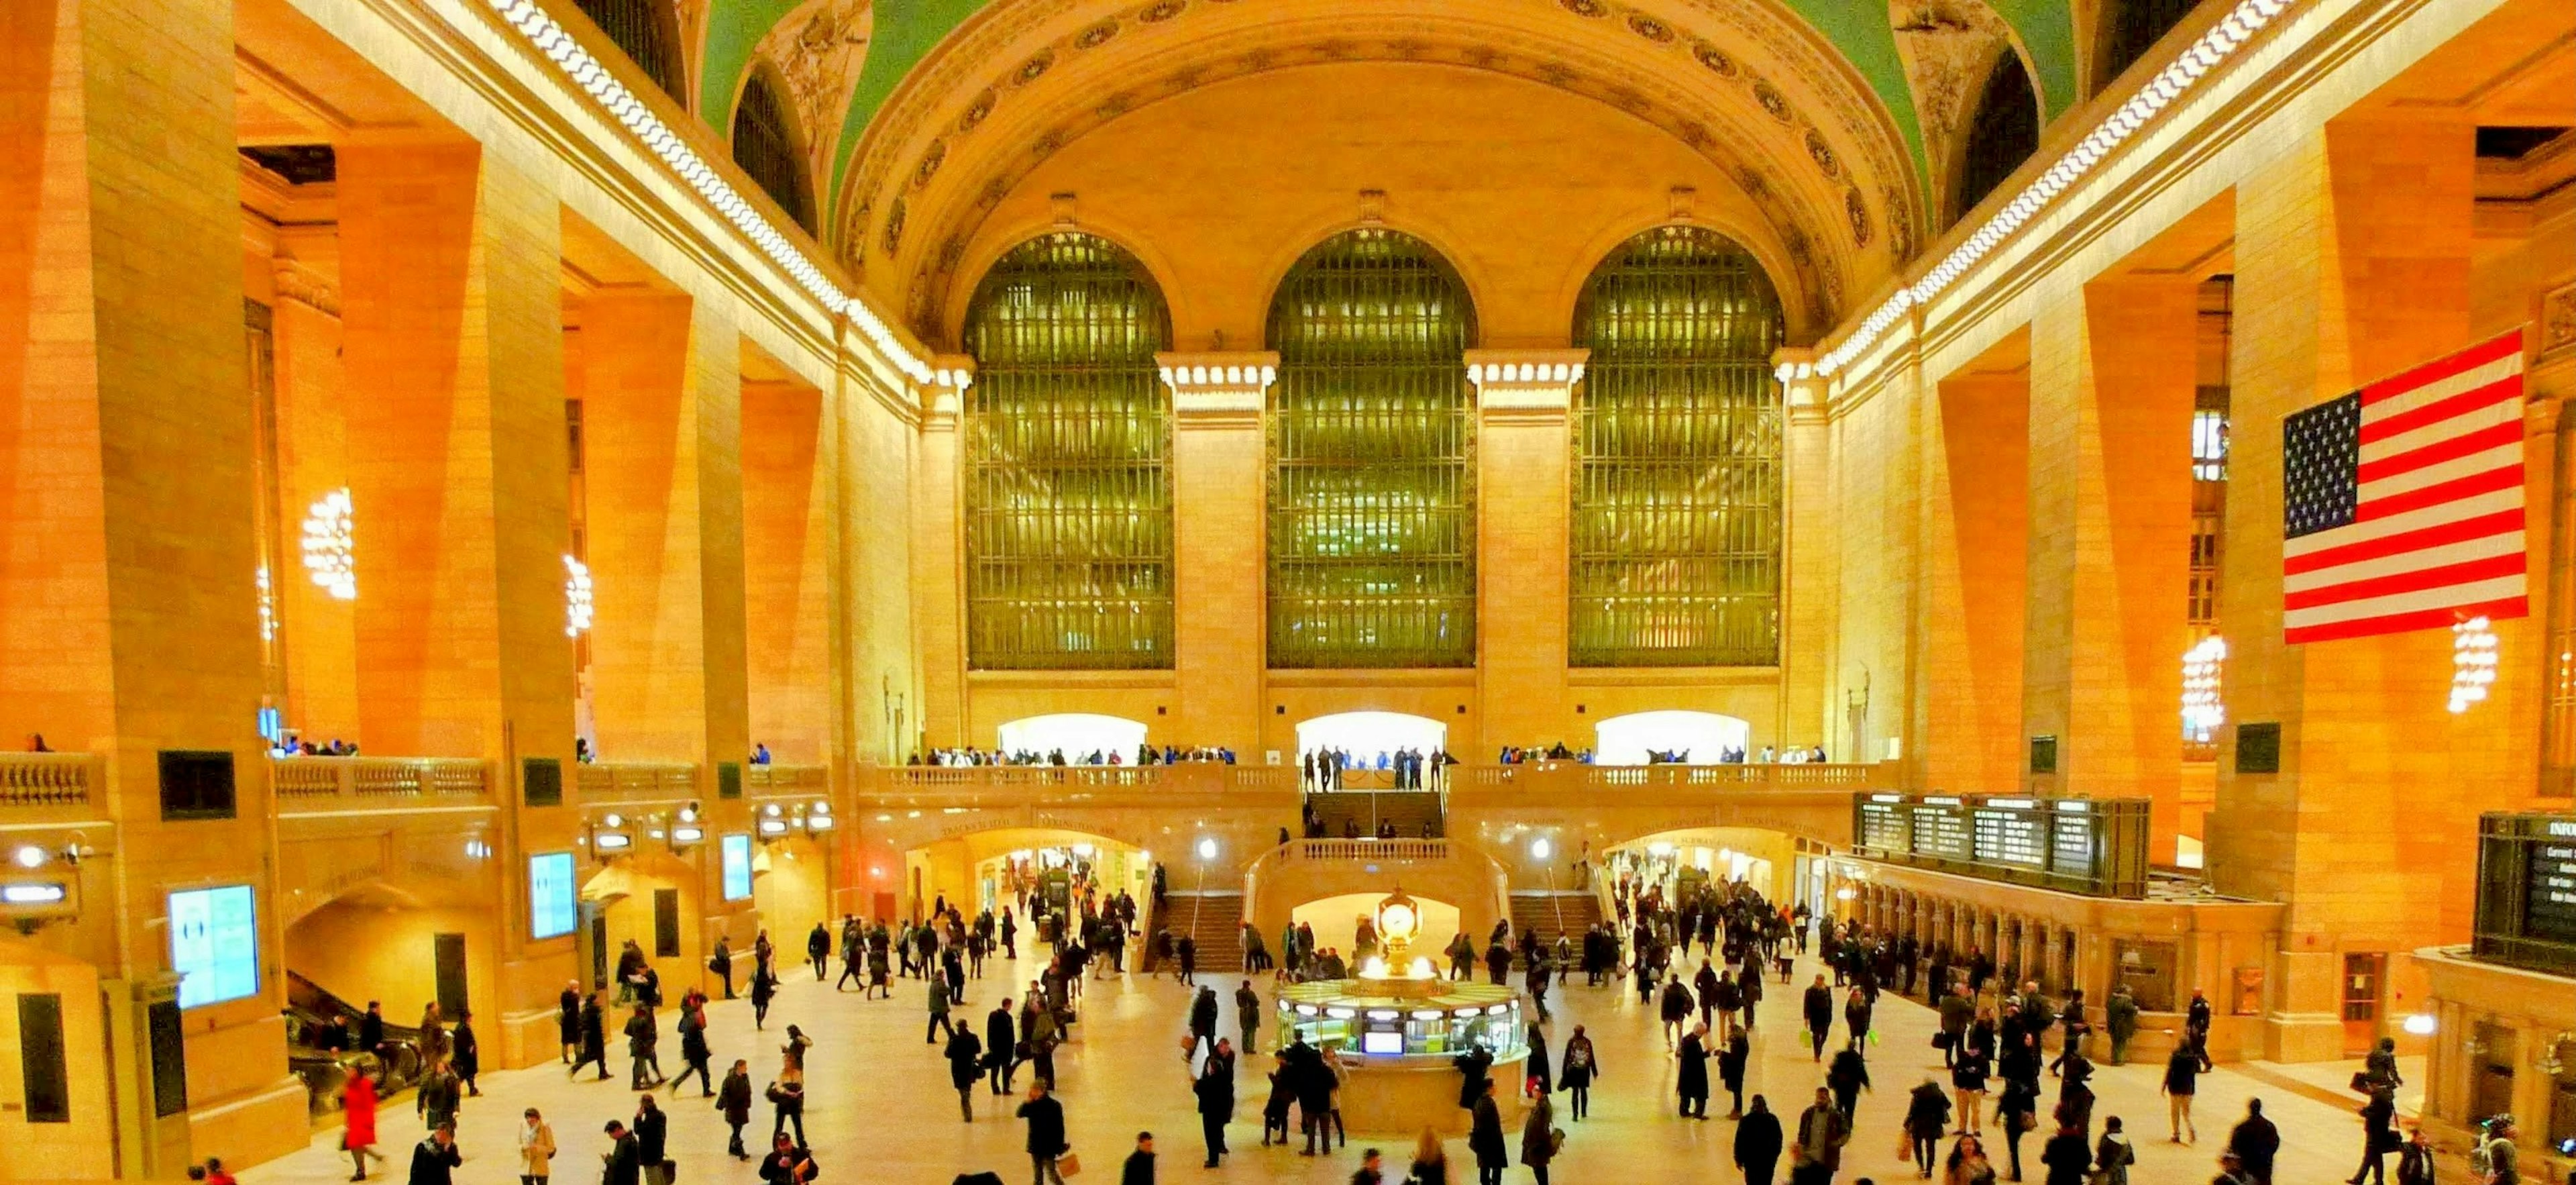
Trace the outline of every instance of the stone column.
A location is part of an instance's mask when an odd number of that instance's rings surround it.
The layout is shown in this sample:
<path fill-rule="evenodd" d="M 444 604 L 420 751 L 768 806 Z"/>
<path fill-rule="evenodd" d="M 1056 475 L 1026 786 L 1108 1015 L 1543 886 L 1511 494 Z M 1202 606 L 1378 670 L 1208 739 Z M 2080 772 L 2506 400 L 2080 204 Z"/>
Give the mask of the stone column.
<path fill-rule="evenodd" d="M 1464 751 L 1453 736 L 1452 751 L 1484 752 L 1502 744 L 1546 743 L 1561 738 L 1579 748 L 1585 741 L 1569 734 L 1573 721 L 1567 675 L 1570 478 L 1571 455 L 1566 423 L 1574 384 L 1581 379 L 1588 351 L 1579 350 L 1471 350 L 1466 353 L 1467 372 L 1479 395 L 1477 519 L 1478 636 L 1481 740 Z"/>
<path fill-rule="evenodd" d="M 1922 583 L 1922 735 L 1914 758 L 1925 789 L 1964 793 L 2003 792 L 2017 787 L 2024 764 L 2021 693 L 2029 505 L 2029 382 L 2026 368 L 1989 369 L 1972 366 L 1930 386 L 1925 439 Z"/>
<path fill-rule="evenodd" d="M 911 576 L 914 622 L 923 699 L 914 715 L 918 741 L 908 737 L 900 747 L 908 754 L 920 748 L 953 746 L 970 740 L 988 744 L 992 738 L 970 738 L 965 734 L 969 723 L 966 679 L 964 542 L 960 505 L 961 443 L 958 430 L 964 394 L 972 380 L 972 360 L 954 355 L 939 359 L 938 379 L 924 387 L 920 395 L 923 412 L 914 475 L 914 496 L 910 505 L 912 531 Z"/>
<path fill-rule="evenodd" d="M 1779 658 L 1781 698 L 1776 735 L 1784 744 L 1801 737 L 1817 737 L 1836 761 L 1859 762 L 1881 759 L 1885 753 L 1846 753 L 1847 735 L 1831 690 L 1833 641 L 1839 596 L 1839 523 L 1834 500 L 1834 461 L 1829 382 L 1813 373 L 1814 348 L 1796 347 L 1774 351 L 1773 362 L 1782 378 L 1786 408 L 1783 485 L 1785 526 L 1781 596 Z"/>
<path fill-rule="evenodd" d="M 778 764 L 831 764 L 835 677 L 830 643 L 832 474 L 823 449 L 827 430 L 820 391 L 771 367 L 757 381 L 747 375 L 741 385 L 744 595 L 749 628 L 745 633 L 748 736 L 753 743 L 768 746 Z"/>
<path fill-rule="evenodd" d="M 299 525 L 317 499 L 349 484 L 345 414 L 348 396 L 343 376 L 343 348 L 336 234 L 331 228 L 281 230 L 272 268 L 276 298 L 272 305 L 280 523 L 279 570 L 271 573 L 271 587 L 284 632 L 288 697 L 284 719 L 315 743 L 360 736 L 353 604 L 338 599 L 309 579 L 299 557 Z M 306 260 L 307 252 L 325 259 Z"/>
<path fill-rule="evenodd" d="M 2098 280 L 2040 308 L 2033 321 L 2029 394 L 2029 518 L 2022 733 L 2058 737 L 2056 773 L 2026 772 L 2023 784 L 2031 793 L 2149 798 L 2153 805 L 2154 859 L 2171 860 L 2179 817 L 2181 656 L 2188 647 L 2187 607 L 2192 499 L 2191 427 L 2195 403 L 2196 287 L 2188 278 L 2152 277 Z"/>
<path fill-rule="evenodd" d="M 2338 989 L 2345 952 L 2389 952 L 2393 990 L 2423 996 L 2405 951 L 2455 940 L 2469 929 L 2475 871 L 2470 851 L 2477 809 L 2513 787 L 2531 786 L 2540 686 L 2533 680 L 2502 680 L 2490 700 L 2456 716 L 2446 710 L 2452 639 L 2447 629 L 2289 647 L 2282 640 L 2282 447 L 2278 424 L 2284 416 L 2472 344 L 2481 326 L 2471 323 L 2473 128 L 2427 119 L 2339 119 L 2249 174 L 2237 187 L 2236 298 L 2232 448 L 2222 620 L 2231 651 L 2225 673 L 2230 728 L 2223 738 L 2209 865 L 2221 892 L 2290 903 L 2270 973 L 2263 1057 L 2299 1062 L 2343 1055 Z M 2253 723 L 2278 724 L 2280 773 L 2240 770 L 2233 746 Z M 2529 619 L 2497 622 L 2504 663 L 2528 662 L 2543 634 Z M 2541 522 L 2548 481 L 2540 475 L 2531 493 Z M 2531 531 L 2531 545 L 2545 558 L 2546 531 Z"/>
<path fill-rule="evenodd" d="M 0 971 L 14 987 L 45 975 L 62 997 L 74 1116 L 68 1124 L 26 1124 L 24 1114 L 0 1115 L 0 1141 L 51 1176 L 174 1176 L 208 1148 L 255 1162 L 304 1143 L 303 1095 L 285 1063 L 281 964 L 266 959 L 253 995 L 186 1013 L 187 1111 L 158 1119 L 149 1105 L 110 1109 L 110 1081 L 151 1083 L 148 1038 L 117 1000 L 170 993 L 167 891 L 211 885 L 249 885 L 261 944 L 278 949 L 271 791 L 256 715 L 262 691 L 255 574 L 252 422 L 243 348 L 243 267 L 233 97 L 233 7 L 224 0 L 21 0 L 0 36 L 0 141 L 10 159 L 0 175 L 0 369 L 0 688 L 0 722 L 12 743 L 41 732 L 55 750 L 97 754 L 103 769 L 89 810 L 113 825 L 80 838 L 115 850 L 75 920 L 0 954 Z M 195 811 L 165 807 L 161 760 L 186 752 L 229 786 Z M 58 848 L 72 837 L 35 831 L 9 842 Z"/>
<path fill-rule="evenodd" d="M 553 762 L 570 792 L 575 678 L 565 624 L 564 555 L 570 553 L 558 198 L 528 163 L 539 150 L 525 144 L 420 143 L 344 143 L 339 152 L 344 385 L 357 394 L 342 401 L 347 470 L 355 508 L 357 708 L 367 750 L 388 755 L 471 756 L 494 762 L 502 838 L 498 850 L 502 927 L 485 1039 L 492 1064 L 515 1067 L 553 1056 L 552 999 L 575 966 L 573 938 L 527 939 L 526 854 L 574 849 L 575 811 L 528 804 L 521 788 L 528 762 Z"/>
<path fill-rule="evenodd" d="M 1266 352 L 1158 353 L 1161 377 L 1172 393 L 1174 424 L 1171 482 L 1174 511 L 1174 680 L 1180 718 L 1169 738 L 1185 745 L 1222 745 L 1234 748 L 1240 761 L 1257 765 L 1262 744 L 1261 711 L 1266 668 L 1266 459 L 1262 420 L 1268 387 L 1275 379 L 1279 355 Z"/>

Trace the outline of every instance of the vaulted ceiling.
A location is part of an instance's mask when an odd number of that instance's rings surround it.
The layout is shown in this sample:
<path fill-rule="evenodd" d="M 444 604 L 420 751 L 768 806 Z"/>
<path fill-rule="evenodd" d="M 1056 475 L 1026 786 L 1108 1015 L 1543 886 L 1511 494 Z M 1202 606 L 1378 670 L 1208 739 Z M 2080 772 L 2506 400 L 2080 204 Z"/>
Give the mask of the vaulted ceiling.
<path fill-rule="evenodd" d="M 675 4 L 689 66 L 689 106 L 723 136 L 745 83 L 757 74 L 784 91 L 810 156 L 824 242 L 853 272 L 898 301 L 916 278 L 953 266 L 977 219 L 1052 152 L 1130 112 L 1230 78 L 1301 66 L 1357 61 L 1420 62 L 1508 74 L 1601 102 L 1661 128 L 1743 181 L 1787 241 L 1814 257 L 1819 297 L 1838 305 L 1900 265 L 1931 235 L 1983 84 L 2002 54 L 2018 53 L 2037 92 L 2043 122 L 2085 94 L 2098 8 L 2115 0 L 1230 0 L 659 0 Z"/>

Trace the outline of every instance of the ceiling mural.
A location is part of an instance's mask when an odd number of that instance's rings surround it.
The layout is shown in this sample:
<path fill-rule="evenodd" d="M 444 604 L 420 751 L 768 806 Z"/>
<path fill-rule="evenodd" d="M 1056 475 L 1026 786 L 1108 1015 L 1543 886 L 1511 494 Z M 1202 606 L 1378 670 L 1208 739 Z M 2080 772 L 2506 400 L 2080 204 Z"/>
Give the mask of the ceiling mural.
<path fill-rule="evenodd" d="M 791 12 L 756 45 L 755 56 L 772 64 L 786 84 L 787 96 L 817 169 L 828 158 L 829 146 L 837 142 L 843 118 L 850 112 L 849 96 L 869 57 L 874 10 L 871 0 L 811 0 Z"/>

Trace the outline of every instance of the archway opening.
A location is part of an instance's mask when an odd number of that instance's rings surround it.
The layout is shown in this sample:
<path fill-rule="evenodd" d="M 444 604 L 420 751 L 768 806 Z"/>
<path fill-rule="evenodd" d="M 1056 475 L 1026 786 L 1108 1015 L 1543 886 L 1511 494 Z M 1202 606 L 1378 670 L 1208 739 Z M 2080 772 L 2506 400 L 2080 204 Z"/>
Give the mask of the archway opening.
<path fill-rule="evenodd" d="M 351 886 L 329 900 L 283 918 L 281 959 L 286 970 L 286 1031 L 289 1067 L 306 1085 L 309 1109 L 318 1116 L 333 1111 L 346 1077 L 364 1065 L 385 1091 L 413 1086 L 449 1050 L 430 1028 L 434 1008 L 437 1035 L 448 1031 L 469 1011 L 479 1014 L 485 1032 L 499 1033 L 493 1006 L 500 988 L 494 973 L 503 930 L 489 899 L 465 881 L 380 876 Z M 364 1049 L 357 1040 L 370 1005 L 375 1005 L 384 1030 L 383 1045 Z"/>
<path fill-rule="evenodd" d="M 1741 759 L 1750 737 L 1749 721 L 1709 712 L 1684 710 L 1660 710 L 1631 713 L 1602 720 L 1596 726 L 1595 765 L 1708 764 Z"/>
<path fill-rule="evenodd" d="M 1666 901 L 1682 901 L 1703 888 L 1733 883 L 1746 885 L 1777 906 L 1788 903 L 1794 895 L 1798 863 L 1795 840 L 1786 833 L 1761 828 L 1712 827 L 1678 829 L 1643 836 L 1605 848 L 1597 873 L 1615 890 L 1624 885 L 1630 895 L 1658 894 Z"/>
<path fill-rule="evenodd" d="M 1104 714 L 1082 713 L 1060 713 L 1022 718 L 1000 724 L 997 734 L 998 750 L 1011 760 L 1032 760 L 1052 764 L 1058 754 L 1066 764 L 1104 764 L 1116 753 L 1121 763 L 1133 763 L 1148 734 L 1148 726 L 1142 722 Z"/>
<path fill-rule="evenodd" d="M 1312 930 L 1316 952 L 1337 951 L 1354 973 L 1360 965 L 1359 925 L 1362 918 L 1372 918 L 1388 892 L 1345 893 L 1316 899 L 1291 907 L 1290 922 Z M 1442 953 L 1462 927 L 1462 910 L 1450 902 L 1410 895 L 1420 926 L 1404 957 L 1429 957 L 1438 965 L 1446 966 Z M 1274 942 L 1281 936 L 1266 935 Z"/>
<path fill-rule="evenodd" d="M 999 919 L 1007 909 L 1026 933 L 1037 933 L 1043 918 L 1081 915 L 1086 909 L 1103 910 L 1123 895 L 1137 901 L 1140 918 L 1151 895 L 1153 856 L 1149 851 L 1108 836 L 1062 828 L 1002 828 L 939 839 L 907 850 L 904 856 L 915 899 L 905 904 L 904 916 L 927 917 L 944 904 L 972 920 L 987 910 Z"/>
<path fill-rule="evenodd" d="M 1444 749 L 1447 725 L 1434 718 L 1385 711 L 1355 711 L 1315 717 L 1297 724 L 1299 756 L 1330 750 L 1347 753 L 1352 770 L 1391 768 L 1394 754 L 1408 750 L 1427 755 Z"/>

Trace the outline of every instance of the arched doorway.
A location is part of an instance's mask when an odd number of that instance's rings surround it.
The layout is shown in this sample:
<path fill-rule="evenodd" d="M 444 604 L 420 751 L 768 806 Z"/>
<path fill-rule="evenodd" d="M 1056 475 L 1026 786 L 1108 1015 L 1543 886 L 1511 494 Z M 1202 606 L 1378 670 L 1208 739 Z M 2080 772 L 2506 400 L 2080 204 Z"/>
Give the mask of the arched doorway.
<path fill-rule="evenodd" d="M 1350 754 L 1353 768 L 1375 767 L 1378 756 L 1408 749 L 1427 754 L 1440 751 L 1445 745 L 1447 725 L 1434 718 L 1387 711 L 1354 711 L 1315 717 L 1297 724 L 1298 751 L 1301 755 L 1322 750 L 1339 750 Z"/>
<path fill-rule="evenodd" d="M 1694 884 L 1742 882 L 1776 904 L 1786 903 L 1793 897 L 1796 841 L 1786 833 L 1750 827 L 1703 827 L 1658 832 L 1611 846 L 1602 853 L 1599 873 L 1615 885 L 1624 877 L 1636 892 L 1659 888 L 1667 900 L 1675 900 Z"/>
<path fill-rule="evenodd" d="M 1637 765 L 1662 763 L 1713 764 L 1723 760 L 1729 751 L 1741 751 L 1749 744 L 1750 726 L 1746 720 L 1714 713 L 1685 710 L 1662 710 L 1631 713 L 1602 720 L 1596 726 L 1595 765 Z"/>
<path fill-rule="evenodd" d="M 1061 713 L 1021 718 L 1000 724 L 997 735 L 998 750 L 1007 755 L 1033 754 L 1042 761 L 1060 752 L 1069 764 L 1084 764 L 1096 752 L 1104 763 L 1110 753 L 1121 753 L 1123 762 L 1134 762 L 1147 737 L 1148 726 L 1142 722 L 1104 714 L 1082 713 Z"/>

